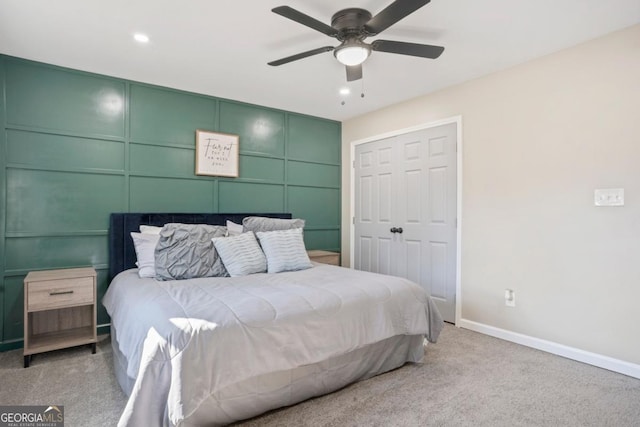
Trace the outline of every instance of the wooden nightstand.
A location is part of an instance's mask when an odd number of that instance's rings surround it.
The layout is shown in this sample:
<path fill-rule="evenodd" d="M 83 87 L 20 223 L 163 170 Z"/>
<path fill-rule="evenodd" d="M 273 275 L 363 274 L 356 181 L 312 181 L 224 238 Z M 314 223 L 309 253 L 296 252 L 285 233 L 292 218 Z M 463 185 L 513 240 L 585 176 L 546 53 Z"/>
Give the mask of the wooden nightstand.
<path fill-rule="evenodd" d="M 327 251 L 321 250 L 311 250 L 307 251 L 308 255 L 311 260 L 316 262 L 321 263 L 339 266 L 340 264 L 340 253 L 336 252 Z"/>
<path fill-rule="evenodd" d="M 28 273 L 24 280 L 24 368 L 29 367 L 32 354 L 70 347 L 88 344 L 92 344 L 92 354 L 96 351 L 97 334 L 96 321 L 96 271 L 92 268 L 75 268 L 32 272 Z"/>

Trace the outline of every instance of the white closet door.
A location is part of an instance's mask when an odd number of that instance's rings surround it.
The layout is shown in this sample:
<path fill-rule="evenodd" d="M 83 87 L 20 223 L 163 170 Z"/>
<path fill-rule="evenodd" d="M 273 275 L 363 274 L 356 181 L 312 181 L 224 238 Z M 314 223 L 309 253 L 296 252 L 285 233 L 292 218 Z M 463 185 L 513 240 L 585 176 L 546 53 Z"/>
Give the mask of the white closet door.
<path fill-rule="evenodd" d="M 361 270 L 393 275 L 392 244 L 394 235 L 389 231 L 393 225 L 392 221 L 395 215 L 396 202 L 394 189 L 396 178 L 394 174 L 394 153 L 392 140 L 382 140 L 359 146 L 356 150 L 355 169 L 356 194 L 355 211 L 356 218 L 355 225 L 355 253 L 354 268 Z"/>
<path fill-rule="evenodd" d="M 456 124 L 450 124 L 422 130 L 357 146 L 355 164 L 355 268 L 359 269 L 404 277 L 419 284 L 432 296 L 445 320 L 455 322 L 456 258 Z"/>

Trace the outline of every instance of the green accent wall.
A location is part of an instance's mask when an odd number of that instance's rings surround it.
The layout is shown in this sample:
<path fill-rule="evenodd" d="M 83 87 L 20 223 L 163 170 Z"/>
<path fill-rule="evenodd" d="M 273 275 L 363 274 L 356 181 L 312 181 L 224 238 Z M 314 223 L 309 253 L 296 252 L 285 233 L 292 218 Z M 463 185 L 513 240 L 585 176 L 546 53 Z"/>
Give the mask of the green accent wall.
<path fill-rule="evenodd" d="M 108 215 L 112 212 L 289 212 L 306 220 L 305 241 L 308 249 L 340 250 L 340 202 L 341 126 L 339 122 L 249 104 L 98 75 L 0 55 L 0 150 L 0 200 L 0 351 L 23 346 L 23 278 L 31 270 L 93 266 L 98 272 L 98 322 L 101 332 L 108 330 L 109 318 L 100 302 L 107 288 L 108 249 L 107 244 Z M 240 177 L 222 178 L 195 175 L 195 129 L 237 134 L 240 138 Z"/>

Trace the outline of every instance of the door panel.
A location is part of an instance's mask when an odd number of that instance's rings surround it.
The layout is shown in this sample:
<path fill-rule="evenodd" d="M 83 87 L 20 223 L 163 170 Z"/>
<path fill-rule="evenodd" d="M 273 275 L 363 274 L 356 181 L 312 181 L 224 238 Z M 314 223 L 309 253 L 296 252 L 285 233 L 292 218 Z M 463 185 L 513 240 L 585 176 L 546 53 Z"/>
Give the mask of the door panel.
<path fill-rule="evenodd" d="M 430 290 L 432 298 L 437 298 L 441 300 L 446 300 L 447 296 L 446 287 L 446 276 L 447 254 L 447 244 L 443 242 L 429 242 L 429 262 L 431 266 L 428 281 L 430 285 Z"/>
<path fill-rule="evenodd" d="M 422 130 L 356 146 L 355 189 L 355 268 L 363 270 L 404 277 L 419 284 L 432 296 L 445 320 L 455 322 L 456 262 L 456 123 Z M 402 227 L 403 233 L 392 233 L 390 229 Z"/>
<path fill-rule="evenodd" d="M 367 236 L 361 236 L 358 240 L 359 245 L 358 246 L 359 251 L 357 259 L 359 261 L 360 269 L 366 271 L 373 271 L 374 263 L 371 262 L 372 252 L 371 248 L 372 246 L 372 239 Z"/>
<path fill-rule="evenodd" d="M 388 165 L 392 163 L 392 159 L 393 153 L 392 149 L 389 145 L 389 147 L 383 147 L 378 150 L 379 166 Z"/>
<path fill-rule="evenodd" d="M 447 198 L 446 186 L 447 184 L 446 168 L 437 167 L 429 170 L 429 175 L 428 182 L 430 198 L 429 203 L 430 222 L 432 225 L 439 224 L 443 224 L 446 222 L 447 204 L 446 206 Z"/>
<path fill-rule="evenodd" d="M 392 147 L 388 142 L 383 141 L 364 147 L 356 153 L 356 161 L 358 173 L 355 177 L 358 189 L 356 193 L 355 207 L 357 218 L 357 238 L 355 244 L 355 258 L 354 267 L 361 270 L 391 274 L 393 268 L 391 235 L 389 231 L 394 214 L 395 204 L 394 196 L 393 155 Z"/>
<path fill-rule="evenodd" d="M 361 221 L 370 223 L 373 219 L 372 213 L 373 213 L 372 205 L 373 201 L 372 196 L 372 176 L 365 176 L 360 178 L 360 186 L 361 192 L 360 203 Z"/>
<path fill-rule="evenodd" d="M 388 173 L 378 175 L 378 186 L 379 194 L 377 198 L 378 208 L 378 221 L 382 223 L 390 223 L 392 220 L 392 195 L 393 179 L 392 174 Z"/>
<path fill-rule="evenodd" d="M 378 263 L 377 267 L 376 272 L 389 275 L 391 274 L 391 264 L 392 242 L 391 238 L 378 238 Z"/>
<path fill-rule="evenodd" d="M 426 160 L 428 197 L 428 211 L 426 239 L 428 254 L 425 258 L 427 269 L 429 273 L 427 281 L 421 283 L 433 297 L 444 319 L 451 322 L 455 322 L 456 270 L 456 125 L 452 124 L 429 129 L 425 133 L 426 147 L 428 155 Z"/>
<path fill-rule="evenodd" d="M 406 278 L 416 283 L 421 283 L 423 266 L 422 259 L 422 242 L 415 240 L 405 240 L 406 252 Z"/>
<path fill-rule="evenodd" d="M 408 223 L 412 223 L 417 224 L 421 223 L 422 217 L 421 197 L 411 197 L 408 195 L 420 194 L 420 190 L 422 178 L 422 174 L 420 170 L 411 170 L 409 171 L 405 171 L 404 178 L 404 187 L 407 193 L 407 197 L 405 197 L 405 221 Z"/>

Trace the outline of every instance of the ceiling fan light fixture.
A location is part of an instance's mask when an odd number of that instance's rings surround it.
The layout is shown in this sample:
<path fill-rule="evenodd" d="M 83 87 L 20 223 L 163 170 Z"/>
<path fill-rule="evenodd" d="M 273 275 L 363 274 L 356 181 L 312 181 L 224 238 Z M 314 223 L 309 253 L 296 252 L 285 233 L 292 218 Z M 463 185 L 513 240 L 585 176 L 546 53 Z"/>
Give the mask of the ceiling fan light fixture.
<path fill-rule="evenodd" d="M 339 62 L 346 66 L 353 66 L 362 64 L 366 60 L 370 54 L 371 50 L 369 46 L 359 43 L 350 43 L 336 48 L 334 52 L 335 56 Z"/>

